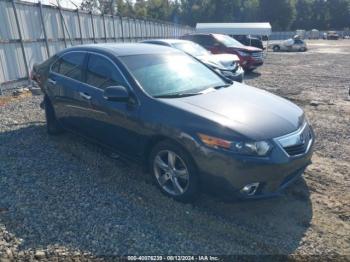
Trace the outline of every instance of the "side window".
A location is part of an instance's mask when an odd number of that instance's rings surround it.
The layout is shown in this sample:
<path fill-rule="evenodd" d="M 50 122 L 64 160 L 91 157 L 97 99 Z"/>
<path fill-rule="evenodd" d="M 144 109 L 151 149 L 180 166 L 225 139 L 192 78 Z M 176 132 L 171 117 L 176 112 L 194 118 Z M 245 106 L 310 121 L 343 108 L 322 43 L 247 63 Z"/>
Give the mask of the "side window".
<path fill-rule="evenodd" d="M 57 61 L 55 63 L 52 67 L 52 71 L 63 75 L 79 81 L 82 81 L 83 69 L 83 65 L 85 57 L 85 53 L 79 52 L 72 52 L 64 55 Z"/>
<path fill-rule="evenodd" d="M 122 76 L 113 63 L 101 56 L 97 55 L 91 54 L 88 62 L 86 76 L 86 83 L 93 86 L 101 89 L 105 89 L 106 87 L 120 85 L 124 83 Z"/>

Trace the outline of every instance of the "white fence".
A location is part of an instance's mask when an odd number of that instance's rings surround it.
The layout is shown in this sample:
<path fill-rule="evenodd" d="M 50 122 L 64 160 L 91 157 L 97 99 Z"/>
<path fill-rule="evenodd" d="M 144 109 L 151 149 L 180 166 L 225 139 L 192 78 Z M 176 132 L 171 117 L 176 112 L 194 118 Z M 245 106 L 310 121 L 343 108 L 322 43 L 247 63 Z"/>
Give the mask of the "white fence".
<path fill-rule="evenodd" d="M 140 19 L 136 18 L 106 15 L 99 15 L 79 10 L 74 11 L 38 3 L 20 2 L 12 0 L 0 0 L 0 89 L 12 86 L 20 80 L 24 80 L 28 79 L 33 63 L 42 61 L 66 47 L 74 45 L 91 43 L 112 42 L 134 42 L 151 38 L 176 38 L 184 34 L 192 32 L 194 29 L 190 27 L 161 21 Z"/>

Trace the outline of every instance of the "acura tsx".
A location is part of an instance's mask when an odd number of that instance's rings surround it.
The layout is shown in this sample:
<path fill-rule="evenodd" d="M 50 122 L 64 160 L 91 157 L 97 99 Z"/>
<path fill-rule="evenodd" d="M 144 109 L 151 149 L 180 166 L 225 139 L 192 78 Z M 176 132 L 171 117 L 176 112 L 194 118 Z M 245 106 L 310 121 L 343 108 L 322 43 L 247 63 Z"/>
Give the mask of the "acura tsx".
<path fill-rule="evenodd" d="M 230 82 L 215 71 L 183 52 L 167 47 L 139 43 L 131 44 L 100 44 L 79 46 L 65 49 L 44 62 L 33 67 L 32 79 L 36 81 L 44 92 L 44 104 L 48 134 L 57 134 L 69 130 L 82 135 L 121 154 L 138 160 L 147 167 L 157 185 L 163 193 L 179 201 L 191 201 L 197 196 L 200 190 L 212 190 L 230 196 L 241 198 L 259 198 L 277 195 L 285 188 L 303 174 L 306 167 L 310 164 L 314 139 L 314 134 L 302 110 L 294 104 L 282 98 L 262 90 L 235 82 Z"/>

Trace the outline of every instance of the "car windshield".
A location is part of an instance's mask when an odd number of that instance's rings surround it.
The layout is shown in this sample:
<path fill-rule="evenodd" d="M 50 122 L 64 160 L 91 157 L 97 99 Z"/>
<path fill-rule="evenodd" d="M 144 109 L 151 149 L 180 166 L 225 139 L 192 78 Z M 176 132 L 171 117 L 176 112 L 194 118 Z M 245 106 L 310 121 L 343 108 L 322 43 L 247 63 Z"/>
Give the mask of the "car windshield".
<path fill-rule="evenodd" d="M 217 34 L 216 36 L 215 34 L 215 38 L 227 47 L 243 47 L 245 46 L 238 41 L 231 37 L 230 36 Z"/>
<path fill-rule="evenodd" d="M 204 56 L 210 54 L 206 49 L 199 45 L 194 43 L 187 43 L 181 42 L 183 43 L 178 42 L 180 43 L 175 43 L 172 45 L 176 48 L 189 54 L 196 57 L 199 56 Z"/>
<path fill-rule="evenodd" d="M 121 57 L 121 59 L 145 91 L 150 95 L 155 97 L 175 95 L 192 95 L 197 94 L 209 88 L 228 84 L 221 78 L 208 68 L 193 58 L 185 54 L 179 53 L 172 53 L 170 54 L 153 54 L 133 55 Z"/>

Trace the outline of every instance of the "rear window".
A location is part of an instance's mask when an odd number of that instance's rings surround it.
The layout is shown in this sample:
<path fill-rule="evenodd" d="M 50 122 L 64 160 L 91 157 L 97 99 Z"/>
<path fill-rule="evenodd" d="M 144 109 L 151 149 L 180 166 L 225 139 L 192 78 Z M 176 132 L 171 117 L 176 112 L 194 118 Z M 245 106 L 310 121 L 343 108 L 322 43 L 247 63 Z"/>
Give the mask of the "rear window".
<path fill-rule="evenodd" d="M 244 47 L 244 45 L 243 45 L 235 39 L 231 37 L 226 35 L 216 34 L 215 33 L 215 38 L 221 43 L 227 47 Z"/>
<path fill-rule="evenodd" d="M 178 42 L 173 44 L 174 47 L 183 51 L 193 56 L 204 56 L 210 54 L 208 51 L 201 46 L 197 44 L 192 42 L 187 43 L 182 42 Z"/>

